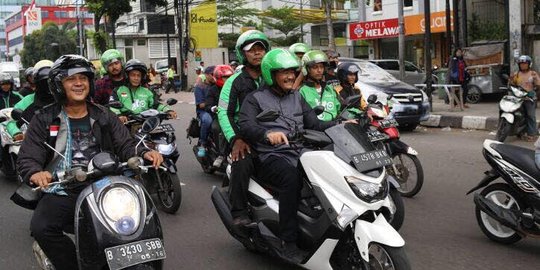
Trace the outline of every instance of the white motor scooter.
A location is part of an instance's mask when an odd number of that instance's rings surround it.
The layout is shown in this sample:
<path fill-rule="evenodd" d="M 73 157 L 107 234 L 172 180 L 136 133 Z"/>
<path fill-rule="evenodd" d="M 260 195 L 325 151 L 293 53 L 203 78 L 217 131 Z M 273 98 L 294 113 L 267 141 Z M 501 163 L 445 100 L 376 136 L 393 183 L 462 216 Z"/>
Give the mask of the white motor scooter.
<path fill-rule="evenodd" d="M 10 136 L 7 130 L 7 125 L 12 119 L 11 114 L 14 108 L 6 108 L 1 110 L 0 111 L 0 131 L 2 151 L 1 153 L 2 157 L 2 165 L 1 169 L 6 178 L 11 179 L 16 179 L 17 177 L 16 164 L 17 158 L 22 141 L 14 141 L 13 137 Z M 25 128 L 22 129 L 25 130 Z"/>
<path fill-rule="evenodd" d="M 405 241 L 388 222 L 393 206 L 389 197 L 390 184 L 384 167 L 392 163 L 391 157 L 383 150 L 376 149 L 362 126 L 357 124 L 339 124 L 322 132 L 307 130 L 301 133 L 298 143 L 313 151 L 302 152 L 298 165 L 304 180 L 297 215 L 299 223 L 299 233 L 298 246 L 307 253 L 298 265 L 310 269 L 411 269 L 404 248 Z M 221 219 L 228 231 L 248 249 L 271 254 L 291 262 L 298 262 L 297 258 L 287 258 L 281 251 L 281 242 L 277 235 L 279 222 L 279 202 L 276 189 L 252 178 L 249 184 L 248 198 L 249 202 L 248 211 L 254 223 L 240 229 L 233 227 L 227 190 L 214 187 L 212 194 L 212 201 Z M 280 114 L 276 112 L 263 112 L 257 116 L 258 121 L 267 117 L 265 114 Z M 294 141 L 289 142 L 294 145 Z"/>

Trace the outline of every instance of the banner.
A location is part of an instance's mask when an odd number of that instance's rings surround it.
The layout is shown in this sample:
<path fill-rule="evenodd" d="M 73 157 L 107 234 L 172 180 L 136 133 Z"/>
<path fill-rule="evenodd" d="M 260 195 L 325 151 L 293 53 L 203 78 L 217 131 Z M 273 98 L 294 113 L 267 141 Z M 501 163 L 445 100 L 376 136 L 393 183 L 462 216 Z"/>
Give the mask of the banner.
<path fill-rule="evenodd" d="M 349 35 L 351 40 L 366 39 L 375 39 L 380 38 L 395 37 L 399 35 L 398 20 L 396 19 L 387 19 L 389 20 L 384 20 L 365 22 L 353 23 L 349 24 Z"/>
<path fill-rule="evenodd" d="M 217 13 L 217 8 L 216 1 L 208 1 L 197 6 L 191 9 L 190 16 L 190 35 L 195 41 L 194 45 L 197 49 L 204 48 L 218 48 L 218 36 Z"/>
<path fill-rule="evenodd" d="M 42 25 L 41 18 L 41 9 L 39 8 L 31 8 L 34 6 L 31 6 L 24 14 L 26 17 L 26 31 L 25 35 L 27 35 L 31 33 L 35 30 L 41 29 Z"/>
<path fill-rule="evenodd" d="M 419 15 L 415 15 L 409 16 L 404 17 L 405 31 L 405 35 L 410 35 L 423 34 L 425 31 L 425 17 L 423 13 Z M 431 13 L 431 33 L 437 33 L 446 32 L 446 15 L 444 11 L 440 12 Z M 451 23 L 451 28 L 453 32 L 453 23 Z M 453 22 L 453 18 L 451 15 L 450 21 Z"/>

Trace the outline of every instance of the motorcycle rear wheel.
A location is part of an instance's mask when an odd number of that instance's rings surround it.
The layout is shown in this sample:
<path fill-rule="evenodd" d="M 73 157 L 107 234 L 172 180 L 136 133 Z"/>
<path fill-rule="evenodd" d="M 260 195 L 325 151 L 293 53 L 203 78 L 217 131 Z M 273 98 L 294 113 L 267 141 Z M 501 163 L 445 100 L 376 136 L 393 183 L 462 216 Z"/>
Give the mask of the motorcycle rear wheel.
<path fill-rule="evenodd" d="M 522 237 L 514 230 L 503 225 L 485 213 L 476 205 L 475 212 L 477 221 L 482 231 L 489 239 L 502 244 L 512 244 L 522 239 Z M 519 195 L 506 183 L 497 183 L 490 185 L 480 192 L 480 195 L 491 200 L 500 206 L 508 209 L 511 208 L 518 210 L 526 208 L 523 202 L 519 199 Z"/>
<path fill-rule="evenodd" d="M 398 177 L 396 172 L 393 175 L 399 183 L 400 186 L 397 188 L 401 195 L 405 197 L 412 197 L 416 195 L 421 189 L 423 185 L 424 179 L 424 175 L 422 166 L 419 159 L 415 156 L 410 154 L 403 153 L 399 153 L 393 156 L 394 163 L 399 172 L 400 177 Z"/>

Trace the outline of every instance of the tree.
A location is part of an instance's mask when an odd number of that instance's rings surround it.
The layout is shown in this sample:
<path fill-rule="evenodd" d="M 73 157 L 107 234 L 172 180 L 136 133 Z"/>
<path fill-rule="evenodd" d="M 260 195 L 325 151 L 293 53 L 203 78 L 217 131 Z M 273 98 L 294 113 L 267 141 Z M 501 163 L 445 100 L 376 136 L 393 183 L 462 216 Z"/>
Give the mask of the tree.
<path fill-rule="evenodd" d="M 322 5 L 323 3 L 325 13 L 327 30 L 328 32 L 328 46 L 330 50 L 336 50 L 335 39 L 335 38 L 332 19 L 332 4 L 335 2 L 345 2 L 345 0 L 322 0 Z"/>
<path fill-rule="evenodd" d="M 502 40 L 507 38 L 507 34 L 505 24 L 504 22 L 498 22 L 482 21 L 476 13 L 472 13 L 472 19 L 468 23 L 468 32 L 470 41 L 485 40 Z"/>
<path fill-rule="evenodd" d="M 245 8 L 246 4 L 247 4 L 245 0 L 219 0 L 217 4 L 217 9 L 218 25 L 230 25 L 231 29 L 231 33 L 235 33 L 234 32 L 235 27 L 240 27 L 246 25 L 244 24 L 250 20 L 250 18 L 257 14 L 259 10 L 252 8 Z"/>
<path fill-rule="evenodd" d="M 265 27 L 276 30 L 280 31 L 285 37 L 270 38 L 271 41 L 277 45 L 282 47 L 289 46 L 296 42 L 300 39 L 301 35 L 299 31 L 302 24 L 302 20 L 292 16 L 294 8 L 286 6 L 281 8 L 273 8 L 271 7 L 261 15 L 261 19 Z"/>
<path fill-rule="evenodd" d="M 52 22 L 48 22 L 43 25 L 41 29 L 35 31 L 28 35 L 24 39 L 24 46 L 21 52 L 21 60 L 24 66 L 32 66 L 37 62 L 44 59 L 55 60 L 64 54 L 73 54 L 77 53 L 77 33 L 75 29 L 75 24 L 71 22 L 64 24 L 60 27 Z"/>

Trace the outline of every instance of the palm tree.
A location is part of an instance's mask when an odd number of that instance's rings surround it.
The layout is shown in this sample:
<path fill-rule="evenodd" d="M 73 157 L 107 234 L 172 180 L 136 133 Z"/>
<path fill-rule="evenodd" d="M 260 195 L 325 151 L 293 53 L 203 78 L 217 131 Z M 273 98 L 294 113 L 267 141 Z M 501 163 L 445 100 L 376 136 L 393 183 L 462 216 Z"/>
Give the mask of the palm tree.
<path fill-rule="evenodd" d="M 330 50 L 336 50 L 336 46 L 335 42 L 332 18 L 332 4 L 335 2 L 345 2 L 345 0 L 322 0 L 322 3 L 324 6 L 328 36 L 328 46 Z"/>

